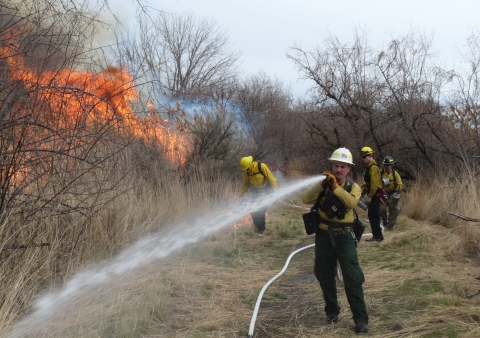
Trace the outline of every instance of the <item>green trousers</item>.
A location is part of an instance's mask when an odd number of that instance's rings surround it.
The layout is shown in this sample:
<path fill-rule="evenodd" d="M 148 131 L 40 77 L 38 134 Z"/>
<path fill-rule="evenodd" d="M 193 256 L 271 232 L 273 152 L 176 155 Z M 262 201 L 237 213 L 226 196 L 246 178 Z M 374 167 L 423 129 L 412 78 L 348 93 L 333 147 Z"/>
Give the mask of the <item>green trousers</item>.
<path fill-rule="evenodd" d="M 337 246 L 333 247 L 328 233 L 318 229 L 315 239 L 315 259 L 314 272 L 323 292 L 325 304 L 325 311 L 327 315 L 339 315 L 340 309 L 337 298 L 336 273 L 337 261 L 339 262 L 342 272 L 346 295 L 352 312 L 355 323 L 364 323 L 368 324 L 368 316 L 364 299 L 363 287 L 362 285 L 365 280 L 363 272 L 359 264 L 355 243 L 350 233 L 341 233 L 334 236 L 336 245 Z"/>

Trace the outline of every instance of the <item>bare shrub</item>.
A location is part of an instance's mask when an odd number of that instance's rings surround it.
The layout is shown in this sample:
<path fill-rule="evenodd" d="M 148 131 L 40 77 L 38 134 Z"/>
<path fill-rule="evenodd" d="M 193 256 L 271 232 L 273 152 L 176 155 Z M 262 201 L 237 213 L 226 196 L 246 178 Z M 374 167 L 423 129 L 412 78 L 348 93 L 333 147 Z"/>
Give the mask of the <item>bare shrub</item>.
<path fill-rule="evenodd" d="M 185 132 L 189 140 L 191 152 L 186 160 L 184 168 L 194 168 L 209 162 L 219 164 L 223 161 L 228 161 L 232 156 L 231 149 L 236 129 L 236 125 L 234 116 L 223 108 L 219 106 L 211 108 L 202 105 L 198 111 L 194 109 L 194 114 L 192 118 L 185 116 L 177 121 L 177 127 Z"/>
<path fill-rule="evenodd" d="M 88 46 L 94 32 L 95 14 L 82 7 L 76 8 L 74 3 L 25 2 L 15 7 L 1 8 L 0 17 L 0 99 L 0 236 L 2 276 L 3 286 L 0 293 L 0 306 L 4 325 L 28 310 L 32 295 L 47 287 L 55 286 L 90 259 L 108 254 L 124 245 L 125 232 L 111 226 L 119 224 L 107 207 L 121 195 L 131 191 L 132 177 L 130 173 L 137 163 L 130 161 L 128 149 L 133 142 L 142 142 L 141 121 L 133 112 L 131 106 L 137 95 L 133 85 L 133 78 L 123 68 L 109 67 L 97 72 L 84 70 L 94 66 Z M 95 239 L 105 240 L 98 246 Z M 104 226 L 98 226 L 100 221 L 106 221 Z"/>
<path fill-rule="evenodd" d="M 164 95 L 175 98 L 191 98 L 209 91 L 211 87 L 223 87 L 236 76 L 240 53 L 232 51 L 227 35 L 213 20 L 197 18 L 193 13 L 183 15 L 161 12 L 153 19 L 149 14 L 143 13 L 138 17 L 139 32 L 132 32 L 120 46 L 120 52 L 114 55 L 121 65 L 127 65 L 135 73 L 141 74 L 147 81 L 151 81 L 163 90 Z"/>
<path fill-rule="evenodd" d="M 268 161 L 271 167 L 275 169 L 285 171 L 290 161 L 299 156 L 302 149 L 299 145 L 302 133 L 302 120 L 298 117 L 294 108 L 294 103 L 290 89 L 286 87 L 277 79 L 268 77 L 265 73 L 259 73 L 238 83 L 234 100 L 239 110 L 238 117 L 248 142 L 244 155 L 252 155 L 257 159 Z"/>
<path fill-rule="evenodd" d="M 380 158 L 390 154 L 399 162 L 398 169 L 411 177 L 419 167 L 431 168 L 440 162 L 449 164 L 458 159 L 457 150 L 449 141 L 448 134 L 444 130 L 447 125 L 440 102 L 445 76 L 434 64 L 429 51 L 431 43 L 430 39 L 424 35 L 413 33 L 391 41 L 385 49 L 376 52 L 368 43 L 366 34 L 356 32 L 353 42 L 349 44 L 344 44 L 334 37 L 327 38 L 321 45 L 311 51 L 306 51 L 299 46 L 294 46 L 290 57 L 300 71 L 302 78 L 312 81 L 312 102 L 308 119 L 310 136 L 316 139 L 321 151 L 326 155 L 334 149 L 343 146 L 352 149 L 358 149 L 365 145 L 373 146 Z"/>

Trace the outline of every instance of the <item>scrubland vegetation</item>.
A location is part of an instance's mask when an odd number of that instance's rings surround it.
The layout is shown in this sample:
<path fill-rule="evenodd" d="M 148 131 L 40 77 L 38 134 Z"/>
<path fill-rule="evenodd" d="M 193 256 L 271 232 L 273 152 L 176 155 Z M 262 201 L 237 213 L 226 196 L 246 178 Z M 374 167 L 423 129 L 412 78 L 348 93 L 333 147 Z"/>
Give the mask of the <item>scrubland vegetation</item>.
<path fill-rule="evenodd" d="M 127 27 L 119 27 L 116 44 L 98 48 L 92 43 L 106 24 L 99 20 L 103 8 L 90 9 L 85 2 L 3 1 L 0 5 L 0 231 L 1 242 L 0 335 L 4 336 L 31 311 L 34 299 L 48 290 L 60 290 L 67 280 L 87 266 L 111 257 L 142 237 L 181 220 L 194 220 L 197 213 L 237 194 L 242 176 L 237 164 L 240 157 L 251 154 L 287 179 L 320 173 L 328 167 L 328 157 L 334 149 L 345 146 L 354 153 L 353 179 L 360 180 L 363 168 L 355 152 L 366 144 L 375 149 L 377 160 L 391 154 L 406 185 L 399 227 L 378 246 L 361 243 L 358 250 L 366 276 L 366 297 L 371 317 L 372 335 L 384 337 L 475 337 L 479 335 L 478 301 L 480 224 L 455 218 L 449 212 L 480 219 L 478 169 L 480 154 L 478 131 L 480 41 L 475 31 L 467 42 L 470 52 L 465 55 L 465 69 L 447 70 L 437 66 L 429 51 L 431 40 L 416 32 L 392 40 L 384 51 L 368 44 L 368 35 L 356 31 L 350 44 L 332 37 L 308 49 L 295 45 L 288 53 L 300 76 L 312 83 L 308 98 L 295 98 L 284 84 L 264 73 L 243 79 L 239 66 L 240 54 L 230 45 L 226 34 L 216 23 L 189 15 L 173 15 L 159 12 L 157 16 L 138 14 L 136 33 L 126 34 Z M 291 251 L 313 240 L 303 234 L 300 216 L 306 206 L 279 204 L 272 206 L 266 237 L 256 238 L 250 226 L 233 227 L 150 265 L 71 303 L 39 336 L 104 337 L 223 337 L 246 336 L 255 299 L 264 283 L 279 271 Z M 305 251 L 294 263 L 290 273 L 268 292 L 256 327 L 257 337 L 349 336 L 352 332 L 345 298 L 340 325 L 324 326 L 320 289 L 312 278 L 312 254 Z"/>

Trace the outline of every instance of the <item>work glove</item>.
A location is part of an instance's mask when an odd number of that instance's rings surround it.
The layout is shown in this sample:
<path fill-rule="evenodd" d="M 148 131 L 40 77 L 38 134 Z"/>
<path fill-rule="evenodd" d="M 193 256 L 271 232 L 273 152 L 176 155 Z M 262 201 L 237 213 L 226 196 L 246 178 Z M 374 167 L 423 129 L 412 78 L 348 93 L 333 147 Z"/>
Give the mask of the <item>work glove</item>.
<path fill-rule="evenodd" d="M 326 176 L 325 180 L 328 185 L 329 185 L 332 190 L 336 189 L 339 185 L 337 181 L 335 176 L 330 171 L 326 171 L 322 174 Z"/>
<path fill-rule="evenodd" d="M 375 195 L 375 196 L 379 198 L 380 204 L 385 205 L 388 201 L 388 196 L 385 190 L 386 189 L 378 189 L 378 190 Z"/>

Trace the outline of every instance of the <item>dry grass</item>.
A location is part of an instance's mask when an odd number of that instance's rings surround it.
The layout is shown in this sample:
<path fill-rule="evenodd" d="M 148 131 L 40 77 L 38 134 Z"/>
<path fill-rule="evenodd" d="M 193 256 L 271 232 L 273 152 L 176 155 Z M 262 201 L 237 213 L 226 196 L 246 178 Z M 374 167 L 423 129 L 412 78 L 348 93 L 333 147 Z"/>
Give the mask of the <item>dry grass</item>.
<path fill-rule="evenodd" d="M 34 243 L 47 242 L 51 246 L 45 247 L 10 250 L 3 250 L 1 254 L 0 266 L 2 285 L 0 289 L 0 336 L 4 336 L 9 327 L 30 308 L 34 299 L 45 290 L 54 290 L 62 287 L 69 278 L 89 264 L 107 258 L 133 243 L 137 239 L 170 224 L 194 217 L 196 210 L 208 209 L 220 196 L 219 189 L 228 196 L 233 196 L 233 191 L 237 191 L 235 184 L 219 179 L 207 183 L 200 177 L 193 177 L 188 185 L 181 181 L 177 175 L 168 175 L 161 173 L 161 188 L 153 189 L 147 185 L 143 188 L 137 185 L 135 189 L 144 191 L 141 195 L 136 193 L 124 194 L 113 203 L 98 212 L 85 223 L 85 218 L 67 217 L 48 217 L 37 221 L 34 225 L 30 225 L 24 233 L 35 231 Z M 33 244 L 31 239 L 16 236 L 15 242 L 19 244 Z M 15 221 L 13 218 L 1 224 L 11 228 Z M 6 228 L 1 230 L 4 237 L 14 238 Z"/>
<path fill-rule="evenodd" d="M 265 237 L 257 237 L 251 225 L 244 225 L 238 229 L 230 227 L 165 259 L 151 263 L 65 304 L 44 331 L 35 333 L 36 337 L 246 337 L 256 299 L 263 285 L 281 270 L 289 254 L 297 248 L 313 243 L 313 237 L 305 236 L 300 215 L 306 210 L 295 195 L 292 200 L 298 207 L 278 203 L 270 209 Z M 439 184 L 426 186 L 419 183 L 409 186 L 401 201 L 404 210 L 394 231 L 385 233 L 385 241 L 378 244 L 361 242 L 357 251 L 366 277 L 365 292 L 370 320 L 370 337 L 476 337 L 480 335 L 480 262 L 478 254 L 480 228 L 474 223 L 467 224 L 446 214 L 450 210 L 472 217 L 478 217 L 473 198 L 440 193 L 446 188 Z M 11 330 L 14 319 L 29 307 L 33 298 L 44 289 L 57 288 L 64 282 L 55 275 L 54 265 L 59 255 L 65 255 L 64 261 L 70 265 L 67 278 L 82 268 L 88 262 L 101 260 L 166 223 L 194 217 L 195 211 L 213 205 L 217 194 L 221 198 L 235 194 L 237 188 L 224 181 L 209 183 L 198 178 L 197 184 L 184 185 L 173 180 L 160 191 L 149 191 L 141 196 L 125 196 L 109 209 L 100 214 L 82 245 L 79 256 L 41 248 L 28 250 L 21 256 L 22 264 L 12 263 L 18 253 L 3 261 L 2 277 L 4 296 L 2 303 L 0 336 L 4 336 Z M 296 254 L 284 275 L 270 286 L 264 296 L 255 327 L 255 337 L 349 337 L 354 334 L 350 311 L 340 282 L 339 297 L 342 308 L 340 323 L 326 326 L 321 291 L 313 275 L 313 250 L 309 249 Z M 472 187 L 464 186 L 472 194 L 477 191 Z M 366 213 L 361 211 L 361 218 L 366 219 Z M 41 275 L 35 277 L 33 271 Z"/>
<path fill-rule="evenodd" d="M 256 298 L 263 285 L 281 270 L 289 254 L 296 249 L 312 243 L 313 238 L 303 234 L 299 216 L 304 210 L 278 204 L 270 212 L 265 237 L 257 237 L 249 224 L 237 229 L 229 228 L 162 261 L 154 262 L 129 276 L 76 301 L 41 334 L 35 336 L 59 337 L 246 337 Z M 457 250 L 464 234 L 460 229 L 411 220 L 402 215 L 397 228 L 385 234 L 386 240 L 380 244 L 360 243 L 358 250 L 362 266 L 366 277 L 365 296 L 370 317 L 370 337 L 478 337 L 480 333 L 480 260 Z M 349 337 L 353 335 L 353 323 L 341 282 L 339 282 L 339 297 L 342 309 L 339 324 L 326 325 L 320 288 L 312 274 L 313 250 L 309 249 L 296 254 L 284 275 L 270 286 L 264 296 L 255 327 L 255 337 Z"/>

